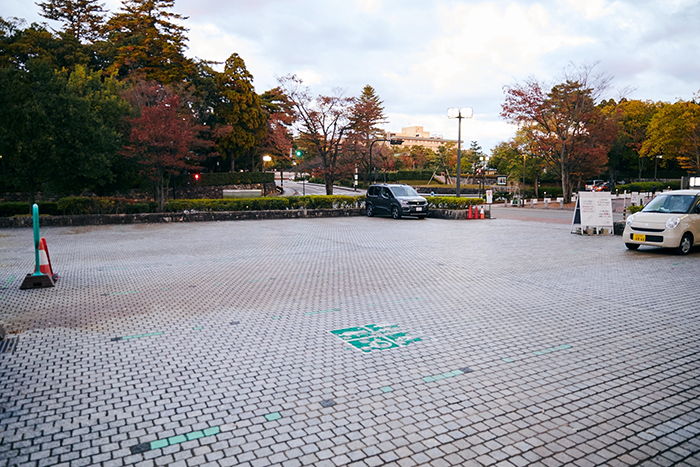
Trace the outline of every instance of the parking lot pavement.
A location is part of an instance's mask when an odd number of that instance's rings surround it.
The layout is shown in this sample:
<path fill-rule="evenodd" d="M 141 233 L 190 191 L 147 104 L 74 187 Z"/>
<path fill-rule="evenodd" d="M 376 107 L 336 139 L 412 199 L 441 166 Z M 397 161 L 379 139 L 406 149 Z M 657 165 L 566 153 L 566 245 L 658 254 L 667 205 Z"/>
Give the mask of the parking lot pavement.
<path fill-rule="evenodd" d="M 0 319 L 13 343 L 0 357 L 0 465 L 171 465 L 315 465 L 476 465 L 700 465 L 700 296 L 696 293 L 700 252 L 681 257 L 651 249 L 628 252 L 618 237 L 585 237 L 569 234 L 569 225 L 508 220 L 462 221 L 370 218 L 364 217 L 60 228 L 44 228 L 55 272 L 61 276 L 55 289 L 19 291 L 22 276 L 33 269 L 31 229 L 0 229 Z"/>

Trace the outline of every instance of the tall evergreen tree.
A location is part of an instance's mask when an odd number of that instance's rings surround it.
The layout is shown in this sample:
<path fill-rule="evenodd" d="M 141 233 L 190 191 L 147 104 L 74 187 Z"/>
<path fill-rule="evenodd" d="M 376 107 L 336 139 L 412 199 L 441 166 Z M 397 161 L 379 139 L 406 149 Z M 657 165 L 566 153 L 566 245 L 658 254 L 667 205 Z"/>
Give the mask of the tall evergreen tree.
<path fill-rule="evenodd" d="M 107 71 L 117 73 L 121 77 L 134 73 L 142 75 L 145 79 L 167 84 L 184 80 L 195 72 L 194 62 L 184 56 L 187 29 L 172 21 L 188 19 L 170 11 L 174 4 L 174 0 L 124 0 L 120 12 L 110 18 L 106 25 L 107 37 L 113 48 L 114 58 Z"/>
<path fill-rule="evenodd" d="M 105 18 L 104 3 L 98 3 L 98 0 L 48 0 L 48 1 L 36 4 L 41 8 L 41 15 L 48 19 L 58 21 L 64 24 L 62 31 L 82 42 L 93 42 L 101 37 Z"/>
<path fill-rule="evenodd" d="M 264 137 L 266 131 L 265 118 L 261 105 L 261 99 L 255 92 L 253 85 L 253 76 L 247 71 L 244 61 L 238 54 L 234 53 L 226 60 L 224 72 L 216 75 L 215 79 L 220 99 L 215 111 L 220 124 L 218 147 L 220 153 L 226 157 L 230 157 L 231 171 L 235 171 L 235 160 L 249 154 L 248 168 L 252 170 L 255 164 L 252 160 L 252 151 Z"/>
<path fill-rule="evenodd" d="M 350 131 L 346 142 L 347 150 L 355 155 L 355 159 L 361 173 L 366 174 L 371 170 L 369 158 L 369 152 L 372 141 L 379 138 L 383 138 L 384 132 L 380 127 L 381 124 L 386 123 L 386 118 L 384 114 L 383 102 L 379 99 L 374 88 L 367 84 L 363 89 L 361 94 L 355 101 L 350 113 Z M 379 148 L 375 147 L 376 155 L 382 150 Z M 373 162 L 378 162 L 378 158 Z"/>

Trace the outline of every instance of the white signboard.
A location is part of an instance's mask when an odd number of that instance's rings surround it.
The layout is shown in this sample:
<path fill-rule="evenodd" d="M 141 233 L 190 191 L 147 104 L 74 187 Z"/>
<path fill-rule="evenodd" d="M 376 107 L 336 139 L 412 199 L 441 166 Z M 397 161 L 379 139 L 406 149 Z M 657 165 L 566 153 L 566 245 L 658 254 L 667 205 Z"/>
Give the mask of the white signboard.
<path fill-rule="evenodd" d="M 492 204 L 493 202 L 493 191 L 491 190 L 486 190 L 486 203 L 488 204 Z"/>
<path fill-rule="evenodd" d="M 579 199 L 578 199 L 574 216 L 573 225 L 580 224 L 580 232 L 584 234 L 605 234 L 614 235 L 612 208 L 611 192 L 579 192 Z"/>

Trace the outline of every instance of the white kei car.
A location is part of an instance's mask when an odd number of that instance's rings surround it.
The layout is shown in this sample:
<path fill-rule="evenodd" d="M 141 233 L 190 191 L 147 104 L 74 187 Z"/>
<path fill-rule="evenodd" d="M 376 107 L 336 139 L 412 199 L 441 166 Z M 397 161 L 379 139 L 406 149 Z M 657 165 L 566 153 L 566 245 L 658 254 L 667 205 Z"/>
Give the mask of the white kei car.
<path fill-rule="evenodd" d="M 640 245 L 674 248 L 678 254 L 688 254 L 694 245 L 700 245 L 700 189 L 678 190 L 660 193 L 641 210 L 627 218 L 623 236 L 626 247 L 632 250 L 638 249 Z"/>

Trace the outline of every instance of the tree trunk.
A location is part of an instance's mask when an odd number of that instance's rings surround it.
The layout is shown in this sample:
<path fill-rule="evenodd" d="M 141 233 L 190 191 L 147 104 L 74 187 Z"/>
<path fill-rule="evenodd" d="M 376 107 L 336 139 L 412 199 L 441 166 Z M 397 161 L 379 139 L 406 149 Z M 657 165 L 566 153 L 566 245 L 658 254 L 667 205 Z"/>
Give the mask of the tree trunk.
<path fill-rule="evenodd" d="M 562 143 L 562 148 L 560 156 L 560 166 L 564 203 L 569 203 L 571 200 L 571 194 L 570 177 L 569 170 L 567 164 L 566 151 L 565 147 L 565 143 Z"/>
<path fill-rule="evenodd" d="M 157 177 L 156 194 L 158 205 L 159 212 L 164 212 L 164 197 L 163 188 L 164 181 L 163 176 L 163 172 L 162 168 L 157 168 Z"/>
<path fill-rule="evenodd" d="M 229 153 L 230 161 L 231 172 L 235 172 L 235 156 L 233 152 Z"/>

